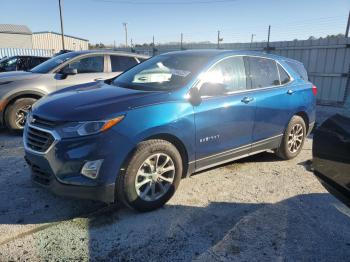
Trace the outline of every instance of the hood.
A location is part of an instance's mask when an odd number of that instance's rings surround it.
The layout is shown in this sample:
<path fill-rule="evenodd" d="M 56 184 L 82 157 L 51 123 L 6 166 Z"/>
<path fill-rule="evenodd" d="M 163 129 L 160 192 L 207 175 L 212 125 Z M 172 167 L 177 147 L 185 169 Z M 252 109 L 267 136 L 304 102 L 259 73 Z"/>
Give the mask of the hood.
<path fill-rule="evenodd" d="M 3 82 L 9 82 L 23 80 L 28 80 L 36 78 L 40 76 L 41 74 L 34 73 L 23 71 L 12 71 L 10 72 L 4 72 L 0 73 L 0 83 Z"/>
<path fill-rule="evenodd" d="M 32 110 L 33 114 L 42 118 L 53 121 L 80 121 L 99 120 L 111 118 L 121 113 L 123 113 L 133 108 L 146 105 L 163 102 L 168 93 L 156 91 L 144 91 L 128 89 L 105 84 L 103 82 L 97 83 L 92 83 L 75 86 L 53 93 L 40 100 L 33 106 Z"/>

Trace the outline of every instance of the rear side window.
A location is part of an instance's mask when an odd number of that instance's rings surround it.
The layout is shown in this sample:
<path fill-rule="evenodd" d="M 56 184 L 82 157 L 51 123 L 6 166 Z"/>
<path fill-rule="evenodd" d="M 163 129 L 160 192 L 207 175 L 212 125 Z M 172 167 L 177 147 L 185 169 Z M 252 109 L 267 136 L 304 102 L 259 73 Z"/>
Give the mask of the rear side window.
<path fill-rule="evenodd" d="M 280 85 L 279 74 L 277 68 L 276 62 L 274 60 L 270 59 L 263 58 L 257 57 L 247 57 L 247 65 L 249 69 L 249 73 L 251 82 L 251 87 L 252 89 L 268 87 Z"/>
<path fill-rule="evenodd" d="M 278 66 L 279 73 L 280 77 L 280 81 L 282 85 L 288 83 L 290 80 L 290 78 L 286 71 L 284 70 L 280 64 L 277 64 Z"/>
<path fill-rule="evenodd" d="M 304 80 L 308 81 L 308 77 L 307 72 L 304 66 L 302 65 L 304 64 L 292 62 L 290 61 L 286 61 L 289 66 Z"/>
<path fill-rule="evenodd" d="M 125 71 L 134 66 L 138 63 L 134 57 L 122 56 L 110 56 L 111 60 L 112 73 L 113 72 L 121 72 Z"/>

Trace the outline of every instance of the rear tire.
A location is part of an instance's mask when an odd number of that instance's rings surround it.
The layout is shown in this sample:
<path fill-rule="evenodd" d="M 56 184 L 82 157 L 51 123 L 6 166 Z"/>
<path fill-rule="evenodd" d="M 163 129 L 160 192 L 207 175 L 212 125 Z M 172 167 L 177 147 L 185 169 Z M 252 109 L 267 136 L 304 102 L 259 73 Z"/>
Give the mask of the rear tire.
<path fill-rule="evenodd" d="M 126 168 L 125 172 L 118 175 L 116 191 L 117 190 L 118 201 L 122 201 L 126 205 L 138 211 L 144 212 L 154 210 L 163 206 L 174 194 L 181 180 L 183 168 L 181 155 L 173 144 L 167 141 L 155 139 L 142 142 L 138 145 Z"/>
<path fill-rule="evenodd" d="M 303 146 L 305 140 L 306 134 L 306 127 L 305 122 L 302 117 L 296 115 L 294 116 L 293 116 L 288 125 L 284 133 L 280 146 L 276 151 L 276 155 L 281 158 L 287 160 L 294 158 L 299 154 Z"/>
<path fill-rule="evenodd" d="M 31 108 L 33 104 L 37 101 L 37 99 L 31 98 L 21 98 L 19 99 L 18 99 L 8 106 L 5 112 L 5 123 L 8 128 L 12 131 L 19 131 L 23 129 L 25 124 L 25 119 L 27 114 Z"/>

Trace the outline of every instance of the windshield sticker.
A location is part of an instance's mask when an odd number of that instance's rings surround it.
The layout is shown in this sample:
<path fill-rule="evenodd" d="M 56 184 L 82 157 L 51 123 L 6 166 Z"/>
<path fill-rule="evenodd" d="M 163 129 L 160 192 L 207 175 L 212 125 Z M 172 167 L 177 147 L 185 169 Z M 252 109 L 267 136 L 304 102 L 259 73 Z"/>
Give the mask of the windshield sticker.
<path fill-rule="evenodd" d="M 191 72 L 190 71 L 180 70 L 174 69 L 170 69 L 171 74 L 174 75 L 183 77 L 187 77 Z"/>

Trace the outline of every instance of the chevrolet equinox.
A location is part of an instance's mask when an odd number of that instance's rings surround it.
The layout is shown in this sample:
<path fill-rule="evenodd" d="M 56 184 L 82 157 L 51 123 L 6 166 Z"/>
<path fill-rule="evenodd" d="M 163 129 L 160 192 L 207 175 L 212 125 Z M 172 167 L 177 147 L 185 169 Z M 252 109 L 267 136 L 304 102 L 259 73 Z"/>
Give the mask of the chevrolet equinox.
<path fill-rule="evenodd" d="M 121 201 L 128 206 L 140 211 L 148 211 L 161 207 L 173 196 L 182 178 L 190 174 L 240 158 L 272 149 L 282 160 L 296 157 L 302 149 L 305 138 L 314 126 L 315 116 L 316 87 L 308 81 L 306 70 L 300 62 L 279 56 L 257 52 L 213 50 L 190 50 L 163 54 L 152 58 L 134 67 L 112 80 L 74 86 L 53 93 L 35 103 L 28 117 L 24 132 L 25 157 L 32 171 L 32 180 L 58 194 L 107 202 Z"/>

